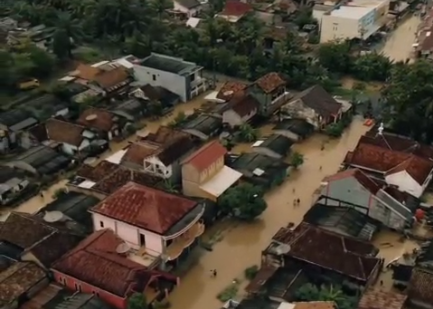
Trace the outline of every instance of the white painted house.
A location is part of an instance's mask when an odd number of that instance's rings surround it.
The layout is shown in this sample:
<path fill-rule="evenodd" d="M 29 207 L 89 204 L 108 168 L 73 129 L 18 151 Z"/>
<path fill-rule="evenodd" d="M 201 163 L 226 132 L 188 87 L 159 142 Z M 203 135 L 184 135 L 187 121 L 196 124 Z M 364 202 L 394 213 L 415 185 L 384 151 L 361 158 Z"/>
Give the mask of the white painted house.
<path fill-rule="evenodd" d="M 136 80 L 141 84 L 149 84 L 152 86 L 158 86 L 163 87 L 179 96 L 184 103 L 204 92 L 207 88 L 207 84 L 205 79 L 202 75 L 203 71 L 203 67 L 199 66 L 194 63 L 185 61 L 183 59 L 154 53 L 153 53 L 144 59 L 139 60 L 132 56 L 128 56 L 124 58 L 134 64 L 134 75 Z"/>
<path fill-rule="evenodd" d="M 201 3 L 197 0 L 174 0 L 173 3 L 173 9 L 176 11 L 181 12 L 187 15 L 189 18 L 197 16 L 201 9 Z"/>
<path fill-rule="evenodd" d="M 102 201 L 98 205 L 91 209 L 95 231 L 108 228 L 112 230 L 132 248 L 138 252 L 138 256 L 149 255 L 155 257 L 162 257 L 163 262 L 175 261 L 183 252 L 197 242 L 197 238 L 204 232 L 204 226 L 199 222 L 204 212 L 204 206 L 194 200 L 130 182 Z"/>

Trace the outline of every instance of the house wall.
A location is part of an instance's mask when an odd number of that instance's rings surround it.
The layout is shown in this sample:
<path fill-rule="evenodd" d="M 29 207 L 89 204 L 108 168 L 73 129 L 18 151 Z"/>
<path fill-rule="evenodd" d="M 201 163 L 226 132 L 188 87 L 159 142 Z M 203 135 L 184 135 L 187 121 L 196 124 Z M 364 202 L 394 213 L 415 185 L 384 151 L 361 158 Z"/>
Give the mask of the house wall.
<path fill-rule="evenodd" d="M 89 140 L 85 139 L 84 138 L 82 142 L 77 148 L 77 146 L 66 143 L 62 143 L 61 148 L 62 152 L 68 155 L 73 156 L 77 154 L 77 152 L 79 152 L 85 150 L 88 146 L 89 148 L 90 144 Z"/>
<path fill-rule="evenodd" d="M 431 179 L 432 174 L 430 173 L 429 177 L 425 184 L 421 185 L 416 182 L 406 171 L 403 171 L 386 176 L 385 175 L 385 180 L 388 184 L 397 186 L 400 191 L 406 192 L 418 198 L 422 196 L 426 186 L 427 186 Z"/>
<path fill-rule="evenodd" d="M 306 121 L 314 126 L 317 131 L 321 128 L 321 124 L 322 122 L 326 122 L 326 120 L 321 121 L 320 117 L 316 112 L 316 111 L 312 109 L 307 106 L 306 107 L 302 101 L 303 100 L 294 100 L 284 106 L 284 110 L 288 112 L 293 118 L 298 118 L 306 120 Z"/>
<path fill-rule="evenodd" d="M 9 141 L 7 137 L 5 135 L 4 137 L 0 137 L 0 153 L 3 153 L 9 150 Z"/>
<path fill-rule="evenodd" d="M 143 167 L 145 172 L 149 174 L 158 176 L 165 179 L 170 179 L 173 175 L 173 170 L 171 165 L 167 166 L 165 166 L 156 156 L 152 156 L 145 159 L 144 160 Z"/>
<path fill-rule="evenodd" d="M 359 21 L 358 19 L 347 18 L 324 14 L 321 18 L 320 37 L 320 43 L 324 43 L 337 40 L 351 39 L 361 37 L 358 29 Z"/>
<path fill-rule="evenodd" d="M 274 99 L 272 98 L 273 94 L 271 93 L 267 94 L 263 92 L 260 88 L 255 85 L 248 87 L 248 93 L 252 95 L 260 104 L 259 108 L 257 112 L 263 116 L 268 116 L 272 114 L 277 108 L 276 107 L 280 105 L 281 101 L 288 99 L 289 95 L 287 92 L 283 92 L 281 95 Z M 285 87 L 281 87 L 281 92 L 282 91 L 285 91 Z M 274 91 L 276 92 L 280 91 L 280 89 Z"/>
<path fill-rule="evenodd" d="M 187 86 L 186 77 L 178 75 L 173 73 L 157 70 L 139 65 L 134 65 L 134 75 L 136 79 L 140 82 L 152 85 L 153 86 L 159 86 L 163 87 L 180 96 L 181 99 L 184 103 L 190 99 Z"/>
<path fill-rule="evenodd" d="M 234 111 L 231 109 L 226 111 L 225 111 L 222 116 L 223 116 L 223 123 L 227 123 L 232 127 L 239 126 L 249 121 L 253 116 L 257 114 L 257 109 L 256 109 L 252 111 L 248 114 L 242 117 Z"/>
<path fill-rule="evenodd" d="M 99 288 L 67 275 L 62 273 L 55 270 L 52 270 L 54 277 L 55 281 L 61 285 L 66 287 L 70 290 L 76 291 L 80 291 L 84 293 L 93 294 L 97 295 L 100 298 L 107 303 L 119 309 L 126 309 L 127 305 L 126 299 L 110 293 Z"/>
<path fill-rule="evenodd" d="M 132 248 L 138 249 L 145 246 L 149 253 L 157 256 L 163 253 L 163 240 L 162 236 L 152 232 L 134 226 L 96 213 L 92 213 L 93 222 L 94 226 L 94 231 L 108 228 L 114 231 L 116 235 L 122 239 L 129 244 Z M 140 234 L 145 235 L 145 245 L 140 244 Z"/>
<path fill-rule="evenodd" d="M 387 205 L 372 194 L 357 182 L 357 180 L 352 177 L 348 177 L 340 180 L 336 180 L 329 183 L 321 189 L 321 194 L 333 198 L 340 200 L 341 202 L 325 199 L 319 200 L 329 206 L 343 206 L 352 207 L 352 205 L 343 203 L 345 202 L 357 205 L 362 207 L 354 207 L 354 209 L 380 222 L 386 226 L 398 230 L 403 230 L 405 227 L 406 219 L 393 210 Z"/>
<path fill-rule="evenodd" d="M 190 196 L 209 198 L 211 197 L 200 188 L 200 184 L 201 185 L 211 178 L 216 174 L 223 168 L 224 164 L 224 156 L 222 156 L 216 160 L 207 168 L 202 171 L 198 171 L 192 164 L 187 163 L 182 165 L 182 180 L 183 194 Z"/>
<path fill-rule="evenodd" d="M 176 1 L 175 2 L 174 0 L 173 5 L 174 10 L 179 11 L 183 13 L 187 14 L 188 17 L 192 17 L 197 16 L 198 12 L 200 12 L 200 6 L 199 6 L 195 8 L 189 9 L 186 7 L 185 7 Z"/>

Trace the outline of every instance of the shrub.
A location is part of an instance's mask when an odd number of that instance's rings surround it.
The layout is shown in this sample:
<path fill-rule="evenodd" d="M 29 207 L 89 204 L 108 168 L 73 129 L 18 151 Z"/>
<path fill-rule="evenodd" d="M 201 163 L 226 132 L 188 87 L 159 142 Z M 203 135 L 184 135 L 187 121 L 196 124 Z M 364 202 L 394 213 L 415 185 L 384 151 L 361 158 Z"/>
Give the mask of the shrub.
<path fill-rule="evenodd" d="M 239 284 L 236 280 L 232 283 L 216 296 L 222 302 L 226 302 L 231 299 L 235 298 L 238 292 L 239 286 Z"/>
<path fill-rule="evenodd" d="M 245 269 L 244 273 L 245 277 L 249 280 L 253 280 L 257 274 L 259 270 L 259 268 L 256 264 Z"/>

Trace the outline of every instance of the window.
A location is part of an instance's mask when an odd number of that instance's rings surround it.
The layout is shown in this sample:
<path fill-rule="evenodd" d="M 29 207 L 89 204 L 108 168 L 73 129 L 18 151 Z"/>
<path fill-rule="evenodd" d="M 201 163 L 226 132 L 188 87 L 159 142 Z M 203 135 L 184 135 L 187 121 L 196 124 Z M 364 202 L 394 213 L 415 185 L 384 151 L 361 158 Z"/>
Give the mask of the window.
<path fill-rule="evenodd" d="M 154 73 L 152 76 L 153 81 L 156 81 L 156 75 Z"/>
<path fill-rule="evenodd" d="M 140 233 L 140 244 L 141 246 L 145 246 L 145 242 L 146 244 L 145 239 L 145 235 Z"/>
<path fill-rule="evenodd" d="M 100 221 L 100 227 L 103 228 L 104 228 L 104 222 L 102 221 Z"/>
<path fill-rule="evenodd" d="M 75 283 L 74 286 L 75 284 L 75 290 L 81 292 L 81 286 L 79 284 Z"/>

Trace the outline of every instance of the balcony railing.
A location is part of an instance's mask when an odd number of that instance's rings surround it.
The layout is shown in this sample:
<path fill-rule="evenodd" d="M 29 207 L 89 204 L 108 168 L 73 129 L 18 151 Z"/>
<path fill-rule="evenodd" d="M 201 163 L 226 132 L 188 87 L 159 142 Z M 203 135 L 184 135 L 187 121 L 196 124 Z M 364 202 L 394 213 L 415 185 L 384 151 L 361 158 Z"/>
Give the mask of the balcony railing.
<path fill-rule="evenodd" d="M 166 253 L 165 254 L 168 258 L 168 260 L 173 260 L 180 256 L 184 249 L 188 247 L 193 243 L 195 239 L 203 234 L 205 230 L 204 224 L 198 222 L 193 225 L 190 229 L 175 239 L 173 241 L 166 249 Z"/>

